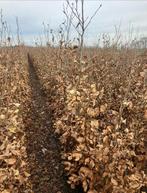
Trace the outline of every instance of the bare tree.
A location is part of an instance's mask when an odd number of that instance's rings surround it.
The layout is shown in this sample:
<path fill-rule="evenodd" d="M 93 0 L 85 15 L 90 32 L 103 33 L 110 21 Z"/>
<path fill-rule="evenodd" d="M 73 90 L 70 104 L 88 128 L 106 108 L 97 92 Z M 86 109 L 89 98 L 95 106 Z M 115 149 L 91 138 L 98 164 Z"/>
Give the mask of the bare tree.
<path fill-rule="evenodd" d="M 3 40 L 4 26 L 3 14 L 3 10 L 1 8 L 0 13 L 0 26 L 1 24 L 0 28 L 1 26 L 0 31 L 0 43 L 2 46 Z"/>
<path fill-rule="evenodd" d="M 43 31 L 45 39 L 45 42 L 47 46 L 50 46 L 50 28 L 49 24 L 45 24 L 43 21 Z"/>
<path fill-rule="evenodd" d="M 17 42 L 19 46 L 20 44 L 20 31 L 19 24 L 18 17 L 16 17 L 16 21 L 17 33 Z"/>
<path fill-rule="evenodd" d="M 74 3 L 69 1 L 70 0 L 66 0 L 66 2 L 71 13 L 70 14 L 70 15 L 74 16 L 74 21 L 73 19 L 71 20 L 70 21 L 72 25 L 75 29 L 77 32 L 79 36 L 80 48 L 80 61 L 82 60 L 83 52 L 84 38 L 85 32 L 88 27 L 92 21 L 92 20 L 95 16 L 102 6 L 102 4 L 100 4 L 93 14 L 89 17 L 85 17 L 84 4 L 85 0 L 74 0 Z M 79 6 L 80 3 L 80 8 Z"/>
<path fill-rule="evenodd" d="M 67 5 L 63 4 L 63 12 L 65 16 L 65 22 L 64 20 L 63 24 L 65 27 L 65 46 L 67 46 L 69 44 L 70 40 L 70 33 L 72 22 L 72 21 L 74 18 L 73 12 L 69 12 L 69 6 L 70 5 L 66 4 Z"/>

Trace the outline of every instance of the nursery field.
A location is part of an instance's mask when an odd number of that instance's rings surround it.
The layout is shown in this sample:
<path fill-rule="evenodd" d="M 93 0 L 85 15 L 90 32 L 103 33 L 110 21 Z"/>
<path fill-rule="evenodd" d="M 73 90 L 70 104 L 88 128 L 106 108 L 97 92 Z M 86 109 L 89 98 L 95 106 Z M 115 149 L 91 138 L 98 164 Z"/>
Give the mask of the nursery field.
<path fill-rule="evenodd" d="M 34 47 L 17 46 L 19 47 L 0 48 L 0 192 L 3 193 L 112 193 L 142 193 L 147 192 L 147 162 L 146 158 L 147 146 L 147 50 L 120 49 L 108 48 L 84 48 L 82 60 L 79 57 L 78 48 L 60 48 Z"/>

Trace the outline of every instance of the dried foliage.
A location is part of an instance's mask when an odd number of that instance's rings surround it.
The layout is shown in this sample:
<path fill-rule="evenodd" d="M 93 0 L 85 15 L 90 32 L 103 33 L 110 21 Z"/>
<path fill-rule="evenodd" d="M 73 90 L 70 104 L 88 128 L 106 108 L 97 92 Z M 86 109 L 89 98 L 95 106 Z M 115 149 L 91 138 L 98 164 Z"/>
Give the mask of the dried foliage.
<path fill-rule="evenodd" d="M 16 51 L 12 50 L 8 52 L 1 51 L 0 76 L 1 93 L 0 118 L 0 192 L 18 192 L 27 190 L 32 192 L 31 184 L 29 179 L 30 175 L 27 165 L 26 140 L 26 132 L 24 129 L 24 122 L 33 123 L 33 116 L 23 121 L 31 105 L 31 94 L 28 73 L 27 55 L 25 51 L 29 52 L 33 62 L 40 82 L 47 97 L 46 103 L 52 113 L 52 121 L 54 125 L 55 134 L 59 137 L 62 148 L 61 156 L 66 173 L 68 177 L 68 182 L 73 189 L 80 185 L 83 187 L 84 192 L 91 193 L 139 193 L 142 187 L 147 185 L 146 172 L 146 143 L 147 99 L 146 83 L 147 69 L 147 57 L 146 53 L 141 54 L 135 50 L 89 49 L 85 49 L 82 64 L 82 72 L 76 51 L 71 49 L 45 48 L 23 48 Z"/>
<path fill-rule="evenodd" d="M 4 193 L 17 192 L 23 191 L 25 189 L 29 189 L 30 185 L 28 179 L 30 175 L 27 167 L 26 158 L 27 157 L 25 143 L 25 135 L 23 122 L 22 117 L 22 105 L 26 100 L 27 91 L 26 88 L 27 76 L 27 72 L 24 64 L 27 64 L 26 55 L 25 57 L 24 51 L 11 49 L 7 48 L 8 49 L 1 49 L 0 55 L 1 59 L 0 68 L 0 82 L 1 92 L 0 115 L 0 192 Z"/>
<path fill-rule="evenodd" d="M 146 69 L 146 55 L 142 56 L 138 56 L 134 51 L 98 50 L 94 57 L 90 55 L 90 51 L 86 52 L 83 63 L 84 67 L 80 73 L 78 69 L 79 62 L 76 58 L 76 53 L 68 50 L 64 52 L 64 57 L 61 53 L 62 61 L 60 66 L 60 58 L 55 58 L 49 59 L 44 50 L 44 63 L 41 62 L 42 54 L 39 55 L 34 52 L 34 58 L 40 79 L 45 88 L 52 96 L 52 104 L 49 105 L 53 109 L 55 117 L 55 132 L 59 135 L 63 150 L 62 155 L 63 162 L 68 176 L 68 182 L 73 189 L 78 185 L 82 184 L 84 191 L 91 193 L 102 192 L 125 193 L 130 192 L 135 193 L 140 191 L 141 187 L 146 185 L 145 164 L 145 156 L 144 139 L 146 116 L 146 87 L 145 83 Z"/>

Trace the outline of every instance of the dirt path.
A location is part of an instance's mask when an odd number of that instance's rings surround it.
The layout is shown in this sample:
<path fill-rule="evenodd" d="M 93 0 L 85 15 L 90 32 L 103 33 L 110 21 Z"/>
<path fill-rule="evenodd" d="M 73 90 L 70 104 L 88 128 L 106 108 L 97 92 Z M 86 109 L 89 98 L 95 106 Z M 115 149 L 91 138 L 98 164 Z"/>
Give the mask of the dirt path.
<path fill-rule="evenodd" d="M 63 167 L 61 163 L 60 154 L 60 147 L 58 139 L 55 136 L 52 129 L 52 121 L 51 123 L 52 113 L 47 109 L 46 100 L 46 96 L 41 85 L 38 77 L 32 60 L 29 54 L 28 56 L 29 68 L 30 83 L 32 94 L 32 103 L 29 111 L 26 118 L 26 129 L 27 145 L 27 149 L 29 168 L 31 175 L 30 180 L 31 178 L 32 189 L 34 193 L 72 193 L 77 191 L 72 191 L 66 182 L 65 176 L 63 172 Z"/>

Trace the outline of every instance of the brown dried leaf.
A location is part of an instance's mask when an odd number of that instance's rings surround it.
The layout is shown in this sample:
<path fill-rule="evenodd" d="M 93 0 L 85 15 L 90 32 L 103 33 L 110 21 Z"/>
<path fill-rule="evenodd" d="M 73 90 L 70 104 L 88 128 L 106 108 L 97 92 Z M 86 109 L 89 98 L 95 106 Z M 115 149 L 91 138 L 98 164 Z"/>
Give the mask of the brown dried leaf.
<path fill-rule="evenodd" d="M 72 153 L 72 157 L 76 160 L 74 161 L 79 161 L 82 157 L 82 153 L 74 152 L 76 153 Z"/>
<path fill-rule="evenodd" d="M 99 193 L 95 190 L 90 190 L 86 193 Z"/>
<path fill-rule="evenodd" d="M 111 182 L 114 186 L 118 186 L 118 182 L 113 178 L 111 178 Z"/>
<path fill-rule="evenodd" d="M 5 119 L 5 115 L 1 114 L 0 117 L 1 120 L 4 120 Z"/>
<path fill-rule="evenodd" d="M 8 130 L 12 133 L 16 133 L 17 128 L 15 127 L 9 127 Z"/>
<path fill-rule="evenodd" d="M 107 104 L 103 104 L 105 105 L 101 105 L 100 108 L 100 112 L 103 113 L 105 112 L 107 108 Z"/>
<path fill-rule="evenodd" d="M 147 110 L 145 110 L 144 115 L 144 119 L 147 120 Z"/>
<path fill-rule="evenodd" d="M 8 190 L 4 190 L 0 193 L 11 193 L 11 190 L 10 190 L 6 189 Z"/>
<path fill-rule="evenodd" d="M 2 184 L 7 178 L 8 177 L 5 171 L 4 170 L 0 170 L 0 184 Z"/>
<path fill-rule="evenodd" d="M 87 191 L 88 185 L 86 180 L 85 179 L 82 183 L 82 185 L 85 193 Z"/>
<path fill-rule="evenodd" d="M 8 158 L 10 159 L 5 159 L 5 162 L 9 165 L 14 165 L 16 163 L 16 159 L 14 158 Z"/>
<path fill-rule="evenodd" d="M 81 167 L 79 172 L 81 176 L 85 177 L 89 177 L 92 181 L 93 179 L 93 174 L 92 170 L 91 170 L 87 167 Z"/>
<path fill-rule="evenodd" d="M 96 109 L 90 108 L 87 109 L 87 114 L 91 117 L 95 117 L 99 115 L 99 108 L 94 108 Z"/>
<path fill-rule="evenodd" d="M 90 122 L 92 128 L 98 128 L 99 126 L 99 121 L 95 119 L 91 120 L 91 124 Z"/>
<path fill-rule="evenodd" d="M 25 177 L 30 177 L 31 173 L 30 175 L 29 173 L 25 171 L 24 173 Z"/>

